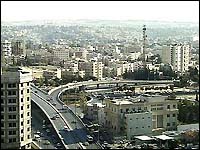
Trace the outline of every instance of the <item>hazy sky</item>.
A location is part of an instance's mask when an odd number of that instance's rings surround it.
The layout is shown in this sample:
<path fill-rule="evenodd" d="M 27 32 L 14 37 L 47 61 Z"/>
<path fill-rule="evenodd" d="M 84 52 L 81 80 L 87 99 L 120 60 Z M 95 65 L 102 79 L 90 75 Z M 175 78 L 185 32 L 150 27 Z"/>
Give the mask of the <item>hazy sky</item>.
<path fill-rule="evenodd" d="M 1 17 L 2 21 L 13 21 L 36 20 L 44 20 L 77 19 L 97 19 L 124 20 L 128 19 L 135 20 L 152 20 L 167 21 L 190 22 L 199 22 L 199 1 L 138 1 L 1 1 Z"/>

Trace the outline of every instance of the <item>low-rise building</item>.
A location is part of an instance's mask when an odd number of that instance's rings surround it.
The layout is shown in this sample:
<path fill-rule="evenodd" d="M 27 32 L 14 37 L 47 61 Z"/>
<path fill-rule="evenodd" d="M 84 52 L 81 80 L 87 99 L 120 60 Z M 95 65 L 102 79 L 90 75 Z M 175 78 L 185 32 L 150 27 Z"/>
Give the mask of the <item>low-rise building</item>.
<path fill-rule="evenodd" d="M 112 99 L 114 100 L 108 99 L 104 100 L 106 106 L 105 109 L 106 121 L 105 125 L 109 131 L 110 131 L 115 135 L 119 134 L 124 135 L 124 134 L 130 138 L 135 135 L 148 134 L 150 134 L 149 130 L 153 131 L 158 129 L 162 129 L 167 130 L 176 129 L 177 123 L 177 117 L 178 111 L 177 106 L 177 102 L 176 100 L 168 99 L 168 97 L 164 96 L 138 96 L 140 97 L 135 97 L 127 99 Z M 141 125 L 145 125 L 146 126 L 141 126 L 136 129 L 138 121 Z M 132 116 L 132 122 L 128 121 L 127 123 L 127 117 L 130 119 Z M 141 119 L 141 117 L 145 119 L 146 120 L 138 120 Z M 134 132 L 130 132 L 130 127 L 132 131 Z M 135 118 L 138 118 L 136 122 Z"/>

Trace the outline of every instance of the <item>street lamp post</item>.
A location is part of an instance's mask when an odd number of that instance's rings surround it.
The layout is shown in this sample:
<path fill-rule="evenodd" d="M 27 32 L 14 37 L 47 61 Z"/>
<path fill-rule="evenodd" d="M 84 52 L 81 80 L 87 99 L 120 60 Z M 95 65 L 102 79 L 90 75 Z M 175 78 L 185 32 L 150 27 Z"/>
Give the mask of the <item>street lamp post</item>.
<path fill-rule="evenodd" d="M 76 103 L 77 99 L 75 99 L 75 116 L 76 114 Z M 75 119 L 75 130 L 77 127 L 76 120 L 76 116 Z M 76 93 L 76 86 L 75 88 L 75 95 Z"/>

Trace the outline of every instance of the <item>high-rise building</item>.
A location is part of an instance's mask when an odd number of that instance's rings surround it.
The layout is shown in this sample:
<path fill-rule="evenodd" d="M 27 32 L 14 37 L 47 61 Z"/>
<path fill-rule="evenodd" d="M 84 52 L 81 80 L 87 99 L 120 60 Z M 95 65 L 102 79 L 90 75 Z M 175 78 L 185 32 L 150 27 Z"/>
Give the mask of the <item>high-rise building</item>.
<path fill-rule="evenodd" d="M 12 54 L 16 56 L 22 56 L 20 55 L 26 56 L 26 53 L 25 42 L 21 40 L 15 40 L 17 41 L 13 41 L 12 44 Z"/>
<path fill-rule="evenodd" d="M 86 75 L 93 76 L 97 78 L 99 80 L 101 80 L 103 76 L 103 66 L 102 62 L 94 61 L 90 61 L 92 62 L 79 62 L 79 68 L 80 72 L 82 70 L 84 70 Z"/>
<path fill-rule="evenodd" d="M 174 71 L 181 73 L 181 74 L 188 70 L 189 61 L 190 57 L 190 46 L 186 44 L 174 44 L 172 45 L 164 45 L 162 51 L 162 59 L 163 63 L 168 63 L 172 66 Z"/>
<path fill-rule="evenodd" d="M 1 42 L 1 62 L 2 64 L 0 65 L 5 66 L 3 65 L 8 64 L 7 60 L 8 62 L 8 56 L 9 58 L 12 54 L 11 42 L 10 42 L 6 40 L 3 42 Z"/>
<path fill-rule="evenodd" d="M 14 67 L 16 68 L 3 68 L 3 71 L 1 75 L 1 148 L 4 149 L 30 149 L 32 140 L 31 137 L 31 99 L 30 95 L 31 91 L 30 86 L 30 82 L 32 81 L 32 77 L 31 72 L 28 72 L 19 68 Z"/>

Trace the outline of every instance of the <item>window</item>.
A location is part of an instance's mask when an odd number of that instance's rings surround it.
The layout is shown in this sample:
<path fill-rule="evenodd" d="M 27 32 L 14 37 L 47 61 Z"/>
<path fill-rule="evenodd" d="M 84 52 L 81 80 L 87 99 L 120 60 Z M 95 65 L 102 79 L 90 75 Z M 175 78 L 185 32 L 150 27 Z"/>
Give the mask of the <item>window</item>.
<path fill-rule="evenodd" d="M 21 102 L 23 102 L 23 98 L 21 98 Z"/>
<path fill-rule="evenodd" d="M 150 126 L 147 127 L 150 128 Z"/>
<path fill-rule="evenodd" d="M 21 141 L 24 141 L 24 139 L 25 138 L 21 137 Z"/>
<path fill-rule="evenodd" d="M 1 104 L 5 103 L 4 102 L 4 99 L 2 97 L 1 99 Z"/>
<path fill-rule="evenodd" d="M 31 123 L 30 122 L 30 120 L 27 120 L 27 124 Z"/>
<path fill-rule="evenodd" d="M 16 119 L 16 115 L 9 115 L 8 118 L 11 119 Z"/>
<path fill-rule="evenodd" d="M 176 117 L 176 114 L 173 114 L 173 117 Z"/>
<path fill-rule="evenodd" d="M 21 118 L 23 118 L 23 114 L 21 114 Z"/>
<path fill-rule="evenodd" d="M 30 105 L 27 105 L 27 109 L 29 109 Z"/>
<path fill-rule="evenodd" d="M 151 112 L 152 111 L 156 110 L 156 108 L 151 108 Z"/>
<path fill-rule="evenodd" d="M 23 83 L 21 83 L 21 87 L 23 87 Z"/>
<path fill-rule="evenodd" d="M 173 105 L 173 108 L 176 108 L 176 105 Z"/>
<path fill-rule="evenodd" d="M 3 88 L 3 84 L 1 84 L 1 88 Z"/>
<path fill-rule="evenodd" d="M 1 135 L 4 135 L 4 131 L 2 129 L 1 131 Z"/>
<path fill-rule="evenodd" d="M 1 106 L 1 112 L 4 112 L 4 108 L 5 107 Z"/>
<path fill-rule="evenodd" d="M 16 142 L 16 138 L 10 138 L 9 140 L 9 144 L 10 143 Z"/>
<path fill-rule="evenodd" d="M 21 122 L 21 126 L 23 126 L 23 122 Z"/>
<path fill-rule="evenodd" d="M 27 138 L 30 139 L 30 135 L 28 135 Z"/>
<path fill-rule="evenodd" d="M 11 90 L 13 91 L 8 91 L 8 95 L 16 95 L 16 91 L 15 91 Z"/>
<path fill-rule="evenodd" d="M 9 127 L 16 127 L 16 123 L 9 123 Z"/>
<path fill-rule="evenodd" d="M 14 83 L 12 84 L 8 84 L 8 88 L 15 88 L 16 86 L 16 84 Z"/>
<path fill-rule="evenodd" d="M 1 123 L 1 127 L 4 127 L 4 123 L 2 121 Z"/>
<path fill-rule="evenodd" d="M 27 101 L 31 100 L 29 99 L 31 98 L 27 97 Z"/>
<path fill-rule="evenodd" d="M 30 112 L 29 113 L 28 111 L 27 116 L 30 116 Z"/>
<path fill-rule="evenodd" d="M 1 96 L 4 96 L 4 93 L 1 89 Z"/>
<path fill-rule="evenodd" d="M 141 118 L 144 119 L 144 117 Z"/>
<path fill-rule="evenodd" d="M 170 123 L 167 123 L 167 126 L 170 126 Z"/>
<path fill-rule="evenodd" d="M 23 110 L 23 106 L 21 106 L 21 110 Z"/>
<path fill-rule="evenodd" d="M 4 119 L 4 115 L 1 115 L 1 119 L 3 120 Z"/>
<path fill-rule="evenodd" d="M 158 107 L 157 110 L 163 110 L 163 107 Z"/>
<path fill-rule="evenodd" d="M 177 123 L 173 122 L 172 125 L 175 126 L 176 124 Z"/>
<path fill-rule="evenodd" d="M 135 128 L 138 129 L 138 127 Z"/>
<path fill-rule="evenodd" d="M 132 120 L 132 118 L 129 119 Z"/>
<path fill-rule="evenodd" d="M 21 90 L 21 94 L 23 94 L 23 90 Z"/>
<path fill-rule="evenodd" d="M 29 86 L 29 82 L 27 82 L 27 86 Z"/>
<path fill-rule="evenodd" d="M 167 114 L 167 117 L 170 117 L 170 114 Z"/>
<path fill-rule="evenodd" d="M 16 135 L 16 131 L 9 131 L 9 135 Z"/>
<path fill-rule="evenodd" d="M 27 93 L 29 93 L 29 89 L 27 89 Z"/>
<path fill-rule="evenodd" d="M 24 133 L 24 131 L 25 130 L 21 129 L 21 133 Z"/>
<path fill-rule="evenodd" d="M 170 105 L 167 105 L 167 109 L 170 109 Z"/>
<path fill-rule="evenodd" d="M 16 99 L 9 99 L 8 103 L 16 103 Z"/>
<path fill-rule="evenodd" d="M 27 131 L 30 131 L 30 127 L 29 128 L 28 126 Z"/>
<path fill-rule="evenodd" d="M 4 143 L 4 139 L 2 137 L 1 139 L 1 143 Z"/>
<path fill-rule="evenodd" d="M 16 111 L 16 107 L 12 106 L 13 107 L 9 107 L 9 111 Z"/>

